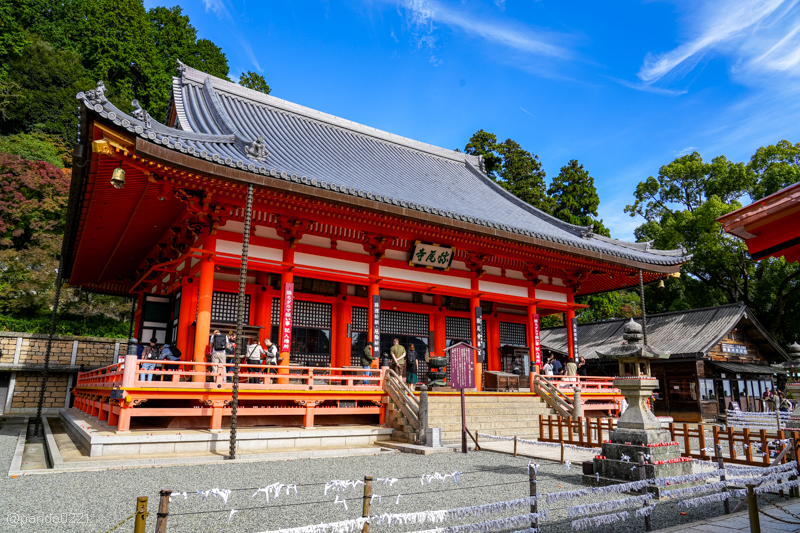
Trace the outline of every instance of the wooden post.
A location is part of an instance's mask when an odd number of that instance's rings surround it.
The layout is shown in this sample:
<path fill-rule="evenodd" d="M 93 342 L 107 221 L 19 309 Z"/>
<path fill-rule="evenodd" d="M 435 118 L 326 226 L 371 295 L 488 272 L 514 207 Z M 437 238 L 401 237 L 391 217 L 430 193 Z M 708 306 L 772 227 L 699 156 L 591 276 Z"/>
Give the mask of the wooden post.
<path fill-rule="evenodd" d="M 767 437 L 767 433 L 765 429 L 760 430 L 760 435 L 762 455 L 762 462 L 766 465 L 770 465 L 769 449 Z"/>
<path fill-rule="evenodd" d="M 645 465 L 644 452 L 638 452 L 639 476 L 641 481 L 647 479 L 646 467 Z M 652 531 L 651 515 L 645 515 L 645 528 L 646 532 Z M 640 492 L 645 495 L 648 491 L 648 487 L 643 487 Z M 643 507 L 647 507 L 648 503 L 643 501 Z"/>
<path fill-rule="evenodd" d="M 752 447 L 750 441 L 750 430 L 747 428 L 743 428 L 743 443 L 744 445 L 745 459 L 749 465 L 752 461 Z"/>
<path fill-rule="evenodd" d="M 683 424 L 683 428 L 684 446 L 686 456 L 691 456 L 691 439 L 689 433 L 690 433 L 689 429 L 688 424 Z"/>
<path fill-rule="evenodd" d="M 751 533 L 761 533 L 759 515 L 756 495 L 754 491 L 755 484 L 746 484 L 747 492 L 747 503 L 750 522 L 750 529 Z"/>
<path fill-rule="evenodd" d="M 560 456 L 561 464 L 564 464 L 565 462 L 565 449 L 563 440 L 562 439 L 560 443 L 561 445 L 561 451 Z"/>
<path fill-rule="evenodd" d="M 362 513 L 362 518 L 369 518 L 371 510 L 372 486 L 372 476 L 364 476 L 364 491 Z M 369 533 L 369 522 L 364 522 L 362 529 L 362 533 Z"/>
<path fill-rule="evenodd" d="M 670 422 L 669 425 L 669 429 L 672 441 L 675 442 L 677 441 L 676 437 L 675 426 L 674 422 Z"/>
<path fill-rule="evenodd" d="M 156 533 L 166 533 L 167 522 L 169 506 L 169 498 L 171 494 L 172 490 L 161 490 L 160 495 L 159 508 L 157 514 Z"/>
<path fill-rule="evenodd" d="M 136 505 L 136 514 L 134 518 L 134 533 L 145 533 L 146 520 L 149 515 L 147 511 L 148 501 L 148 497 L 138 497 Z"/>
<path fill-rule="evenodd" d="M 698 435 L 700 450 L 700 454 L 702 459 L 706 460 L 708 459 L 708 455 L 706 451 L 705 432 L 705 426 L 699 423 L 698 428 Z"/>
<path fill-rule="evenodd" d="M 462 424 L 462 453 L 467 454 L 467 434 L 465 412 L 465 392 L 463 388 L 460 391 L 461 406 Z"/>
<path fill-rule="evenodd" d="M 591 418 L 586 417 L 585 420 L 587 440 L 587 447 L 593 447 L 592 444 L 593 441 L 592 436 L 592 427 Z M 600 442 L 602 441 L 598 441 L 598 443 Z"/>
<path fill-rule="evenodd" d="M 480 448 L 478 442 L 479 436 L 477 428 L 475 431 L 475 436 L 476 450 L 480 452 Z"/>
<path fill-rule="evenodd" d="M 517 457 L 517 437 L 515 434 L 514 438 L 513 455 L 515 457 Z"/>
<path fill-rule="evenodd" d="M 419 441 L 430 446 L 430 443 L 425 442 L 426 429 L 428 426 L 428 417 L 429 405 L 428 390 L 427 386 L 422 384 L 419 402 Z"/>
<path fill-rule="evenodd" d="M 539 414 L 539 419 L 540 437 L 539 435 L 540 440 L 544 440 L 545 436 L 544 435 L 544 419 L 543 415 Z"/>
<path fill-rule="evenodd" d="M 729 452 L 729 456 L 732 461 L 736 459 L 735 440 L 735 431 L 730 425 L 727 429 L 727 433 Z"/>
<path fill-rule="evenodd" d="M 529 470 L 529 484 L 530 496 L 535 498 L 537 495 L 537 489 L 536 472 L 532 464 L 529 464 L 528 468 Z M 530 510 L 531 514 L 538 513 L 538 498 L 531 503 Z M 538 526 L 538 518 L 534 518 L 531 522 L 531 528 L 535 530 Z"/>
<path fill-rule="evenodd" d="M 716 451 L 718 467 L 719 470 L 723 470 L 723 472 L 720 476 L 720 481 L 726 481 L 726 475 L 724 472 L 724 462 L 722 454 L 722 448 L 721 444 L 716 444 Z M 729 498 L 723 501 L 725 514 L 731 514 Z"/>

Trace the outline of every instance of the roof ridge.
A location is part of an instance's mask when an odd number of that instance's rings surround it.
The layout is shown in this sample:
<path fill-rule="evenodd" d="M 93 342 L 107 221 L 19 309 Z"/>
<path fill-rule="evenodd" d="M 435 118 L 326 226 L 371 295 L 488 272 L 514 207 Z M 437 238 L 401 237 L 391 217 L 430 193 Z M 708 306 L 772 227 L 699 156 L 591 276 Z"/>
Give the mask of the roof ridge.
<path fill-rule="evenodd" d="M 187 79 L 196 83 L 205 84 L 208 79 L 215 90 L 227 93 L 242 98 L 311 120 L 335 126 L 362 135 L 370 137 L 407 148 L 464 164 L 469 162 L 476 166 L 481 165 L 479 157 L 415 140 L 410 138 L 395 134 L 304 106 L 233 83 L 188 66 L 179 61 L 179 68 L 182 80 Z"/>
<path fill-rule="evenodd" d="M 704 311 L 717 310 L 730 307 L 742 307 L 750 311 L 743 302 L 733 302 L 735 303 L 724 304 L 716 306 L 709 306 L 701 308 L 682 310 L 669 311 L 661 313 L 650 314 L 645 318 L 650 319 L 656 317 L 660 317 L 677 314 L 684 314 Z M 609 324 L 622 321 L 637 320 L 641 320 L 642 316 L 633 316 L 635 317 L 616 318 L 605 320 L 601 320 L 579 324 L 579 326 L 583 326 L 605 324 Z M 542 330 L 553 330 L 565 328 L 567 326 L 556 326 L 558 327 L 542 328 Z"/>

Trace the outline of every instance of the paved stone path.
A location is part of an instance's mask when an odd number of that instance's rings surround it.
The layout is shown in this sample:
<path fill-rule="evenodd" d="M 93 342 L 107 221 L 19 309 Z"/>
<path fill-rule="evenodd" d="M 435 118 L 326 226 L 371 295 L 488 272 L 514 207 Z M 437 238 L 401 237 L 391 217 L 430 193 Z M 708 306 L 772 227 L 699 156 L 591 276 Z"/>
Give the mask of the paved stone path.
<path fill-rule="evenodd" d="M 656 531 L 655 533 L 734 533 L 751 531 L 748 512 L 746 510 L 735 514 L 708 519 Z M 800 532 L 800 524 L 788 524 L 768 517 L 759 513 L 761 533 L 779 533 Z M 763 508 L 769 514 L 788 521 L 800 522 L 799 520 L 772 506 Z M 800 516 L 800 502 L 780 505 L 796 515 Z"/>

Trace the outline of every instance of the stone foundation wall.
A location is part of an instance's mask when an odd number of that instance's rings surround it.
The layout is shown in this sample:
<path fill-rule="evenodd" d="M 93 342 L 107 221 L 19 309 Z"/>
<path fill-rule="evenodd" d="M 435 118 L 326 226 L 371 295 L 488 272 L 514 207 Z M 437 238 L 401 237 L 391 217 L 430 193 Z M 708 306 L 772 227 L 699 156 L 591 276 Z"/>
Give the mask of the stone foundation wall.
<path fill-rule="evenodd" d="M 51 352 L 51 364 L 58 365 L 70 365 L 74 349 L 76 353 L 75 365 L 84 365 L 86 370 L 112 364 L 119 343 L 118 354 L 125 354 L 127 350 L 127 340 L 95 337 L 55 336 Z M 38 334 L 11 332 L 0 332 L 0 364 L 44 364 L 48 336 L 44 334 Z M 19 352 L 17 355 L 17 347 L 19 343 Z"/>
<path fill-rule="evenodd" d="M 42 376 L 41 367 L 44 363 L 48 339 L 48 335 L 16 332 L 0 332 L 0 372 L 9 372 L 9 384 L 6 400 L 0 407 L 0 414 L 35 414 L 37 409 Z M 81 366 L 87 371 L 96 368 L 113 364 L 115 354 L 123 355 L 127 353 L 127 339 L 67 336 L 55 336 L 52 344 L 50 364 L 56 367 L 49 373 L 43 408 L 47 412 L 53 413 L 64 407 L 69 398 L 69 391 L 73 383 L 73 377 Z M 68 369 L 62 367 L 73 367 Z"/>
<path fill-rule="evenodd" d="M 11 406 L 12 410 L 36 411 L 40 393 L 42 374 L 38 372 L 17 372 L 14 391 Z M 63 408 L 65 404 L 68 386 L 69 376 L 65 374 L 49 374 L 44 398 L 43 409 L 56 409 Z"/>

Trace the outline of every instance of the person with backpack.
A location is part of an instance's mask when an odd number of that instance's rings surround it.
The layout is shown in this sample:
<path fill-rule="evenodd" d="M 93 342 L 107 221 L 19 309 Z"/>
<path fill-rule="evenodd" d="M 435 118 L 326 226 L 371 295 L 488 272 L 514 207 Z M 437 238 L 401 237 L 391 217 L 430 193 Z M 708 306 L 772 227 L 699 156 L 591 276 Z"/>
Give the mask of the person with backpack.
<path fill-rule="evenodd" d="M 235 352 L 237 349 L 237 334 L 233 331 L 228 331 L 228 340 L 229 344 L 225 351 L 226 355 L 226 362 L 232 366 L 234 362 Z M 226 377 L 226 382 L 231 383 L 233 379 L 232 376 Z"/>
<path fill-rule="evenodd" d="M 260 365 L 262 357 L 265 351 L 264 350 L 256 338 L 251 338 L 250 343 L 247 347 L 247 355 L 246 353 L 247 364 L 252 365 Z M 248 368 L 247 373 L 261 373 L 261 368 Z M 259 383 L 259 378 L 255 377 L 250 377 L 247 383 Z"/>
<path fill-rule="evenodd" d="M 277 346 L 269 339 L 265 339 L 264 344 L 267 348 L 263 353 L 263 357 L 265 358 L 265 364 L 268 366 L 267 373 L 272 374 L 277 374 L 277 368 L 276 368 L 283 359 L 279 357 L 279 352 Z M 267 384 L 272 384 L 272 378 L 268 378 Z"/>
<path fill-rule="evenodd" d="M 214 330 L 214 332 L 210 339 L 209 345 L 210 344 L 212 348 L 211 361 L 212 363 L 223 364 L 226 362 L 226 351 L 230 345 L 229 336 L 221 334 L 219 330 Z M 220 367 L 216 366 L 209 367 L 213 373 L 217 373 Z"/>
<path fill-rule="evenodd" d="M 181 358 L 181 353 L 178 348 L 167 343 L 166 343 L 161 347 L 160 356 L 160 360 L 175 361 L 179 361 Z M 166 365 L 164 370 L 174 371 L 179 369 L 179 365 Z"/>
<path fill-rule="evenodd" d="M 150 344 L 143 349 L 141 359 L 148 361 L 144 363 L 143 362 L 141 367 L 143 371 L 151 371 L 156 368 L 156 363 L 151 361 L 158 360 L 159 356 L 156 337 L 152 337 L 150 340 Z M 140 379 L 143 381 L 153 381 L 153 374 L 142 374 Z"/>

